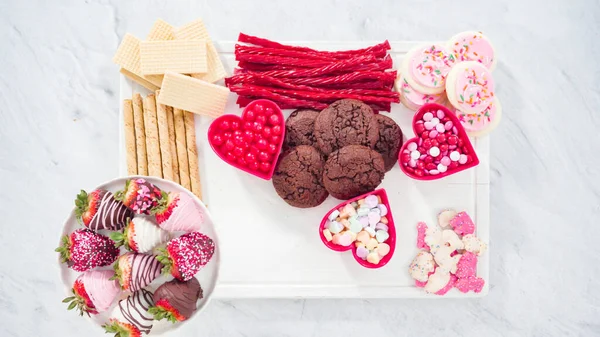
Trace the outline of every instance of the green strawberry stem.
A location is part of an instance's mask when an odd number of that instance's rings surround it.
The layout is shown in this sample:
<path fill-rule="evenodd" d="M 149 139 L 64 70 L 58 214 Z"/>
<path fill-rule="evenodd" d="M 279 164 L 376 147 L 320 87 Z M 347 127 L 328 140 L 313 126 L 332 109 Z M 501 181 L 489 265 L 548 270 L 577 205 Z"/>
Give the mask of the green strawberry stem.
<path fill-rule="evenodd" d="M 170 257 L 167 250 L 164 248 L 159 248 L 158 250 L 159 254 L 155 257 L 159 262 L 163 264 L 163 267 L 161 271 L 164 274 L 170 274 L 171 270 L 173 267 L 173 261 Z"/>
<path fill-rule="evenodd" d="M 123 286 L 121 276 L 121 271 L 119 267 L 119 261 L 120 263 L 119 258 L 116 263 L 113 265 L 114 275 L 109 279 L 112 280 L 118 280 L 119 283 L 121 287 Z"/>
<path fill-rule="evenodd" d="M 129 245 L 129 242 L 127 233 L 131 222 L 131 218 L 127 218 L 126 221 L 126 225 L 122 232 L 114 232 L 110 233 L 110 237 L 115 243 L 115 247 L 117 247 L 124 246 L 127 250 L 132 251 L 132 250 Z"/>
<path fill-rule="evenodd" d="M 114 198 L 119 201 L 123 201 L 124 198 L 130 184 L 130 180 L 127 180 L 125 184 L 125 186 L 124 190 L 120 190 L 115 193 L 114 194 Z"/>
<path fill-rule="evenodd" d="M 74 288 L 72 291 L 75 296 L 67 297 L 61 302 L 65 303 L 69 303 L 67 310 L 71 310 L 75 308 L 79 311 L 79 315 L 82 316 L 85 312 L 89 318 L 90 314 L 89 311 L 93 310 L 91 308 L 87 306 L 85 299 L 81 297 L 76 294 Z"/>
<path fill-rule="evenodd" d="M 69 261 L 70 259 L 70 254 L 71 242 L 69 236 L 70 235 L 66 235 L 62 237 L 61 242 L 61 246 L 55 249 L 55 252 L 59 252 L 61 257 L 61 261 L 64 263 Z"/>
<path fill-rule="evenodd" d="M 86 191 L 82 190 L 81 191 L 77 196 L 75 200 L 75 215 L 79 222 L 83 221 L 82 220 L 82 215 L 87 211 L 88 207 L 88 195 Z"/>
<path fill-rule="evenodd" d="M 167 318 L 168 321 L 172 323 L 177 323 L 178 321 L 173 313 L 166 310 L 162 308 L 154 306 L 149 308 L 147 312 L 153 315 L 155 320 L 159 320 L 159 321 L 165 318 Z"/>
<path fill-rule="evenodd" d="M 118 337 L 129 337 L 130 335 L 130 331 L 129 331 L 118 323 L 118 322 L 111 320 L 110 322 L 103 325 L 102 326 L 105 330 L 106 333 L 112 333 L 116 334 L 113 336 Z"/>
<path fill-rule="evenodd" d="M 161 191 L 161 198 L 157 200 L 157 204 L 156 206 L 152 208 L 151 213 L 153 215 L 159 214 L 163 212 L 168 208 L 169 202 L 169 195 L 166 191 Z"/>

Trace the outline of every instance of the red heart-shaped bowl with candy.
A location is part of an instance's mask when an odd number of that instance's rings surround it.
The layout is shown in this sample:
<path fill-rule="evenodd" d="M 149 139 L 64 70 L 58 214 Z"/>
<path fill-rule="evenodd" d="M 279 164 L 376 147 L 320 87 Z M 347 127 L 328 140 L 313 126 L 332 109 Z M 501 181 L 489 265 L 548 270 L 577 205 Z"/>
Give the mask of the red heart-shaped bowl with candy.
<path fill-rule="evenodd" d="M 322 241 L 329 249 L 340 252 L 351 250 L 356 261 L 364 267 L 373 269 L 385 266 L 391 259 L 394 253 L 396 244 L 396 232 L 393 217 L 385 189 L 379 189 L 341 203 L 325 215 L 319 227 L 319 234 Z"/>
<path fill-rule="evenodd" d="M 456 116 L 444 106 L 436 103 L 430 103 L 422 106 L 414 115 L 412 125 L 415 136 L 404 143 L 399 153 L 399 164 L 403 172 L 410 177 L 417 180 L 436 180 L 478 165 L 479 160 L 473 147 L 462 125 Z"/>
<path fill-rule="evenodd" d="M 281 110 L 276 103 L 269 100 L 260 99 L 251 102 L 244 109 L 241 116 L 230 114 L 221 116 L 213 121 L 208 130 L 209 143 L 214 152 L 225 162 L 239 169 L 266 180 L 271 179 L 277 159 L 280 153 L 284 139 L 285 127 L 285 120 Z"/>

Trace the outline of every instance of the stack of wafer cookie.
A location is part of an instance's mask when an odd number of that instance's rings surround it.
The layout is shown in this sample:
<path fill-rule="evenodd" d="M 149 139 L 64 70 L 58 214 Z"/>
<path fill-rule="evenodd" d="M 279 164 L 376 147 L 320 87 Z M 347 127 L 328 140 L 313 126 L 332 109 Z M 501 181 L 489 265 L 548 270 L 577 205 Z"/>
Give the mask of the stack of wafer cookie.
<path fill-rule="evenodd" d="M 121 73 L 153 92 L 160 89 L 161 93 L 155 97 L 158 103 L 195 113 L 212 117 L 217 117 L 223 114 L 229 91 L 226 87 L 214 84 L 225 77 L 226 73 L 217 51 L 201 19 L 194 21 L 181 27 L 176 28 L 159 19 L 154 24 L 145 41 L 141 40 L 130 34 L 125 35 L 114 57 L 113 61 L 121 67 Z"/>
<path fill-rule="evenodd" d="M 176 182 L 190 190 L 201 199 L 202 197 L 196 140 L 194 113 L 155 103 L 157 94 L 150 94 L 143 98 L 139 93 L 135 93 L 132 99 L 123 100 L 123 107 L 128 175 L 146 175 L 159 177 Z"/>

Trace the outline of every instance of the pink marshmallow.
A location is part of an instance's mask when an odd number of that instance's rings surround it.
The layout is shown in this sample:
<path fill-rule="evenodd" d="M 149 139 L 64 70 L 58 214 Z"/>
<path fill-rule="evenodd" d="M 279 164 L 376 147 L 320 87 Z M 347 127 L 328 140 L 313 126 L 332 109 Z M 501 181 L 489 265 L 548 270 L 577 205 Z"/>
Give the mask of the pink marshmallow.
<path fill-rule="evenodd" d="M 465 212 L 459 212 L 454 218 L 450 220 L 450 225 L 458 235 L 474 234 L 475 230 L 475 225 L 469 215 Z"/>
<path fill-rule="evenodd" d="M 430 250 L 430 248 L 425 242 L 425 233 L 427 229 L 427 225 L 423 222 L 419 222 L 417 225 L 417 229 L 418 233 L 417 238 L 417 248 L 422 249 Z"/>
<path fill-rule="evenodd" d="M 460 259 L 457 264 L 457 269 L 455 275 L 460 279 L 476 276 L 477 264 L 477 256 L 470 252 L 465 252 Z"/>
<path fill-rule="evenodd" d="M 455 275 L 451 274 L 450 277 L 450 279 L 448 283 L 445 287 L 441 289 L 437 292 L 434 294 L 439 295 L 444 295 L 451 289 L 452 289 L 457 281 L 457 277 Z"/>
<path fill-rule="evenodd" d="M 466 293 L 470 291 L 474 291 L 476 293 L 480 293 L 483 288 L 485 281 L 481 278 L 474 276 L 470 276 L 468 277 L 459 279 L 455 282 L 454 286 L 461 292 Z"/>

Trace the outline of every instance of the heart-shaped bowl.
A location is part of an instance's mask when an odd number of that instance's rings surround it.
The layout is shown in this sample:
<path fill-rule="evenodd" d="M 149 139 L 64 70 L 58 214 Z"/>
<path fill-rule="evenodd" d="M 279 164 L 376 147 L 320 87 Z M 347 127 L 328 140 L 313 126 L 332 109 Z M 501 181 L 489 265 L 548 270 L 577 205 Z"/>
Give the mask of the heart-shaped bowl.
<path fill-rule="evenodd" d="M 281 151 L 285 135 L 285 119 L 281 110 L 277 104 L 269 100 L 260 99 L 251 102 L 243 110 L 241 117 L 233 114 L 222 115 L 213 121 L 208 130 L 209 143 L 214 152 L 225 162 L 241 170 L 266 180 L 271 179 L 275 168 L 278 157 Z M 250 153 L 254 155 L 258 166 L 254 167 L 245 160 Z M 259 139 L 267 140 L 267 148 L 263 149 L 257 148 L 261 145 L 257 143 Z M 240 131 L 243 142 L 236 140 L 235 132 Z M 258 159 L 262 152 L 268 154 L 268 160 Z M 227 140 L 232 142 L 233 148 L 226 150 Z M 258 121 L 259 116 L 265 116 L 266 121 L 262 124 Z M 244 152 L 241 156 L 235 156 L 235 151 L 241 151 L 235 148 L 239 148 Z M 270 116 L 277 116 L 277 123 L 271 123 Z M 266 135 L 265 126 L 271 130 L 271 135 Z M 278 134 L 274 134 L 276 125 L 279 129 Z M 245 134 L 249 131 L 253 133 L 251 137 Z M 261 124 L 260 129 L 256 128 L 256 123 Z M 244 162 L 239 161 L 239 157 L 244 158 Z M 227 128 L 223 127 L 224 124 L 230 126 Z M 266 168 L 263 163 L 269 163 Z"/>
<path fill-rule="evenodd" d="M 444 106 L 436 103 L 429 103 L 424 105 L 417 111 L 413 117 L 412 126 L 415 136 L 404 143 L 399 153 L 399 164 L 402 171 L 408 176 L 416 180 L 426 181 L 435 180 L 457 173 L 476 166 L 479 164 L 479 160 L 468 136 L 461 123 L 454 113 Z M 451 132 L 458 137 L 459 145 L 462 141 L 462 145 L 458 146 L 461 153 L 466 155 L 470 158 L 468 162 L 461 164 L 456 160 L 458 166 L 451 168 L 448 166 L 446 171 L 435 174 L 425 174 L 421 175 L 415 174 L 416 170 L 404 164 L 403 156 L 410 153 L 407 148 L 412 143 L 416 143 L 420 148 L 424 141 L 421 137 L 424 132 L 419 133 L 416 127 L 419 121 L 422 121 L 425 113 L 430 112 L 435 116 L 438 110 L 444 111 L 444 117 L 453 122 L 452 126 L 456 129 L 446 130 L 445 133 Z M 444 156 L 442 153 L 440 157 Z M 433 141 L 435 138 L 431 138 Z"/>
<path fill-rule="evenodd" d="M 351 250 L 356 261 L 363 267 L 374 269 L 383 267 L 390 261 L 393 256 L 396 245 L 396 233 L 394 221 L 391 208 L 389 202 L 385 189 L 379 189 L 343 202 L 330 210 L 323 218 L 319 227 L 319 235 L 324 245 L 329 249 L 340 252 Z M 354 241 L 350 246 L 346 246 L 338 245 L 326 240 L 323 231 L 327 226 L 329 220 L 328 219 L 331 213 L 340 208 L 371 195 L 375 195 L 380 197 L 381 201 L 388 209 L 387 215 L 385 216 L 388 220 L 388 230 L 389 238 L 385 241 L 390 247 L 389 253 L 382 258 L 378 264 L 374 264 L 360 258 L 356 253 L 357 248 Z"/>

